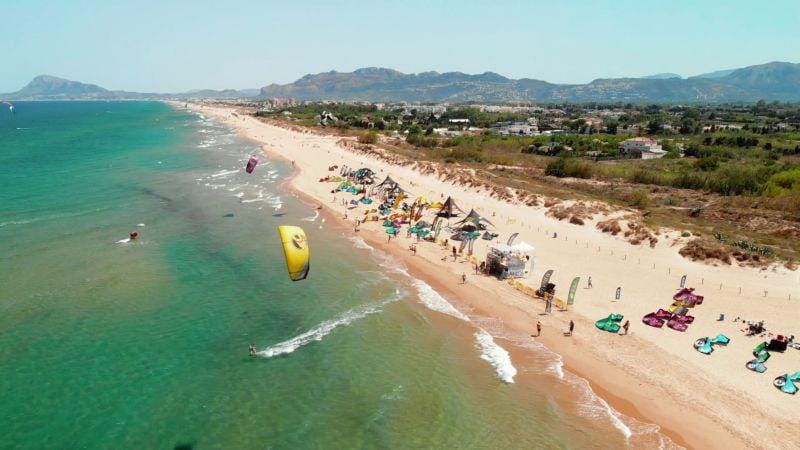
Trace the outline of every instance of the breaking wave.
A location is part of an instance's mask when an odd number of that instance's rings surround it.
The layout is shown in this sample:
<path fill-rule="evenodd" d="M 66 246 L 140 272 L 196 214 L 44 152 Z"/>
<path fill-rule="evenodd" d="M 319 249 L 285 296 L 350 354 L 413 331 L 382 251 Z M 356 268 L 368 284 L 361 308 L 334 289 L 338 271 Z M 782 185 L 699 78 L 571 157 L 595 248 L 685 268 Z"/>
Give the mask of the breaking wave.
<path fill-rule="evenodd" d="M 374 250 L 374 248 L 364 241 L 361 237 L 355 236 L 349 236 L 348 238 L 354 245 L 354 247 L 361 249 L 370 250 Z"/>
<path fill-rule="evenodd" d="M 423 281 L 415 279 L 411 282 L 417 290 L 420 301 L 427 307 L 432 310 L 449 315 L 468 322 L 470 321 L 469 317 L 463 314 L 459 311 L 428 284 Z"/>
<path fill-rule="evenodd" d="M 507 383 L 514 383 L 514 377 L 517 373 L 517 369 L 513 365 L 509 353 L 503 348 L 495 343 L 491 335 L 484 330 L 480 330 L 474 335 L 481 352 L 481 358 L 491 364 L 495 369 L 497 376 L 503 381 Z"/>
<path fill-rule="evenodd" d="M 312 216 L 300 219 L 303 221 L 312 222 L 314 222 L 319 216 L 320 215 L 318 210 L 315 210 L 315 214 Z"/>

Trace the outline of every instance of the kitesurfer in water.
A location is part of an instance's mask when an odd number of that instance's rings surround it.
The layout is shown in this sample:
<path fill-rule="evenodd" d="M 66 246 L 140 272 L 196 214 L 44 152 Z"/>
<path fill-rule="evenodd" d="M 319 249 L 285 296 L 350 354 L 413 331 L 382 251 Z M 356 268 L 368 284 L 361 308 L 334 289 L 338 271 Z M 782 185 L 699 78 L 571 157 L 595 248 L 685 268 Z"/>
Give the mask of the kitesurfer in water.
<path fill-rule="evenodd" d="M 255 345 L 251 344 L 250 346 L 249 344 L 249 355 L 252 357 L 256 356 L 256 349 Z"/>

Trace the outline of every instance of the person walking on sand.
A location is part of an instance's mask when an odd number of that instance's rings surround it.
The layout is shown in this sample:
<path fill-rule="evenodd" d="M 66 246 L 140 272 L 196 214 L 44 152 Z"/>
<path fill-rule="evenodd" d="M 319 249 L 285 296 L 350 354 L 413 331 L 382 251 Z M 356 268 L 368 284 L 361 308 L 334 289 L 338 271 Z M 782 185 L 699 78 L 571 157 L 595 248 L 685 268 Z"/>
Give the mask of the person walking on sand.
<path fill-rule="evenodd" d="M 462 272 L 462 277 L 461 275 L 462 280 L 462 284 L 466 284 L 466 274 Z"/>
<path fill-rule="evenodd" d="M 569 326 L 568 336 L 572 336 L 574 328 L 574 321 L 570 319 Z"/>
<path fill-rule="evenodd" d="M 591 289 L 593 287 L 592 282 L 592 278 L 590 275 L 587 280 L 587 288 Z"/>
<path fill-rule="evenodd" d="M 536 337 L 538 337 L 541 335 L 542 329 L 542 325 L 540 321 L 537 321 L 537 326 L 536 324 L 537 331 L 537 333 Z"/>
<path fill-rule="evenodd" d="M 452 248 L 452 254 L 454 261 L 456 261 L 457 255 L 457 251 L 454 245 Z"/>
<path fill-rule="evenodd" d="M 629 320 L 626 320 L 622 327 L 624 331 L 624 335 L 627 335 L 629 331 L 629 327 L 630 323 Z"/>

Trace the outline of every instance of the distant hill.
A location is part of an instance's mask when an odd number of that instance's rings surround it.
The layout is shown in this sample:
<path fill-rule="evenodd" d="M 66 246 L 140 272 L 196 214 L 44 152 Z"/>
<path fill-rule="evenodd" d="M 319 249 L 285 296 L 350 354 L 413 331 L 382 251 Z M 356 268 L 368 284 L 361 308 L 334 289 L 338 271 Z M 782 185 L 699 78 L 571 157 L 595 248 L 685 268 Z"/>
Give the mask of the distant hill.
<path fill-rule="evenodd" d="M 256 90 L 199 90 L 182 93 L 164 94 L 112 91 L 93 84 L 87 84 L 46 75 L 38 76 L 22 89 L 11 94 L 0 94 L 0 98 L 11 100 L 102 100 L 179 98 L 214 99 L 291 97 L 302 100 L 390 101 L 463 103 L 472 102 L 624 102 L 641 103 L 650 102 L 685 103 L 754 102 L 758 100 L 800 101 L 800 64 L 784 62 L 774 62 L 735 69 L 708 73 L 684 79 L 675 74 L 665 73 L 645 77 L 597 79 L 585 84 L 557 84 L 535 79 L 510 79 L 496 73 L 468 74 L 457 72 L 424 72 L 416 74 L 407 74 L 388 68 L 365 68 L 350 72 L 327 72 L 305 76 L 292 83 L 280 85 L 274 83 Z"/>
<path fill-rule="evenodd" d="M 232 99 L 239 98 L 254 97 L 258 95 L 260 91 L 258 89 L 240 90 L 229 89 L 221 90 L 216 90 L 207 89 L 203 90 L 195 90 L 177 94 L 172 94 L 172 95 L 190 99 Z"/>
<path fill-rule="evenodd" d="M 667 72 L 663 73 L 660 73 L 641 77 L 639 78 L 648 79 L 659 79 L 682 78 L 682 76 L 678 74 L 674 73 Z"/>
<path fill-rule="evenodd" d="M 725 70 L 720 70 L 702 74 L 691 77 L 689 78 L 707 78 L 711 79 L 722 78 L 732 73 L 738 69 L 729 69 Z"/>
<path fill-rule="evenodd" d="M 111 91 L 93 84 L 88 84 L 47 75 L 41 75 L 36 77 L 23 88 L 16 92 L 2 95 L 2 97 L 11 100 L 88 100 L 131 99 L 143 98 L 149 95 L 122 91 Z"/>
<path fill-rule="evenodd" d="M 127 100 L 177 98 L 208 99 L 228 99 L 258 96 L 259 90 L 253 89 L 240 91 L 231 89 L 225 90 L 197 90 L 184 93 L 170 94 L 142 93 L 123 91 L 112 91 L 96 85 L 73 81 L 48 75 L 41 75 L 36 77 L 24 87 L 18 91 L 6 94 L 0 94 L 0 98 L 11 100 Z"/>
<path fill-rule="evenodd" d="M 729 102 L 767 100 L 800 101 L 800 64 L 775 62 L 733 70 L 720 76 L 703 75 L 689 78 L 655 76 L 642 78 L 624 78 L 598 79 L 586 84 L 556 84 L 534 79 L 510 79 L 491 72 L 478 75 L 465 74 L 461 72 L 405 74 L 392 69 L 378 68 L 359 69 L 353 72 L 326 72 L 314 75 L 306 75 L 293 83 L 282 85 L 272 84 L 262 88 L 259 97 L 293 97 L 303 100 L 394 101 L 431 102 L 513 102 L 521 101 L 544 102 Z"/>

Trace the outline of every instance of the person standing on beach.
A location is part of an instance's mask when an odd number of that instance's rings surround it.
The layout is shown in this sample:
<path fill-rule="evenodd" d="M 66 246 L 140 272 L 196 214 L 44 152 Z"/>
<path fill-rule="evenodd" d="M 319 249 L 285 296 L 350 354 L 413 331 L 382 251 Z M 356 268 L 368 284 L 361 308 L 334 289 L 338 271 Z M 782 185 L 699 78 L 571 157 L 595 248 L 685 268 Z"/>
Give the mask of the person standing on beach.
<path fill-rule="evenodd" d="M 574 321 L 572 320 L 570 320 L 569 324 L 569 328 L 568 335 L 571 336 L 572 336 L 574 328 Z"/>
<path fill-rule="evenodd" d="M 540 321 L 537 321 L 537 326 L 536 324 L 537 331 L 537 333 L 536 337 L 538 337 L 541 335 L 542 329 L 542 325 Z"/>
<path fill-rule="evenodd" d="M 629 331 L 629 324 L 630 326 L 629 320 L 626 320 L 622 327 L 624 331 L 624 335 L 627 335 Z"/>
<path fill-rule="evenodd" d="M 462 284 L 466 284 L 466 274 L 464 273 L 463 272 L 461 277 L 462 279 Z"/>
<path fill-rule="evenodd" d="M 457 255 L 457 251 L 455 246 L 453 246 L 452 249 L 452 254 L 454 261 L 456 261 Z"/>
<path fill-rule="evenodd" d="M 590 275 L 587 280 L 587 288 L 591 289 L 593 287 L 592 283 L 592 279 Z"/>

